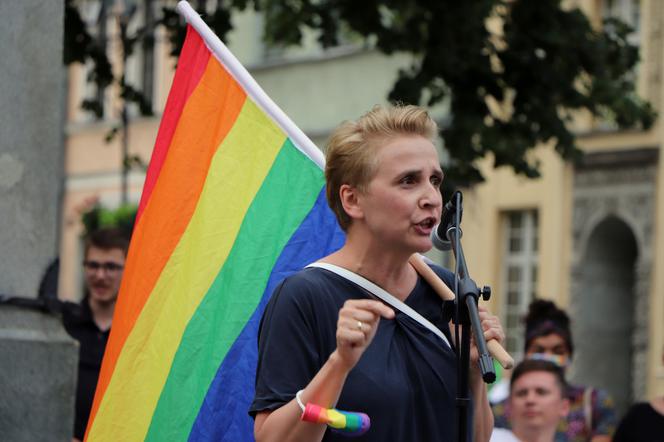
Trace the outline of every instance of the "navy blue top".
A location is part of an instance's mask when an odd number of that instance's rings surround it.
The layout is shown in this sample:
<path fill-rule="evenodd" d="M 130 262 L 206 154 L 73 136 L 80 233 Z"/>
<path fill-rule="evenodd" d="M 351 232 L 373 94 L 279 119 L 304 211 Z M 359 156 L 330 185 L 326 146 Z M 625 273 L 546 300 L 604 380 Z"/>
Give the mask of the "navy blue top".
<path fill-rule="evenodd" d="M 371 420 L 371 429 L 362 436 L 353 439 L 359 441 L 453 441 L 455 437 L 456 353 L 437 336 L 401 312 L 396 311 L 395 320 L 381 319 L 374 339 L 348 376 L 336 407 L 340 410 L 367 413 Z M 368 299 L 373 298 L 357 285 L 334 273 L 320 268 L 308 268 L 286 279 L 276 288 L 263 316 L 259 332 L 259 354 L 256 378 L 256 394 L 249 411 L 253 417 L 258 411 L 275 410 L 293 399 L 296 392 L 308 384 L 336 348 L 336 329 L 339 310 L 347 299 Z M 448 325 L 454 306 L 452 302 L 443 302 L 430 286 L 421 278 L 404 302 L 433 323 L 452 341 Z M 449 287 L 453 287 L 453 273 L 434 265 L 434 270 Z M 328 430 L 322 441 L 349 441 L 347 437 Z"/>

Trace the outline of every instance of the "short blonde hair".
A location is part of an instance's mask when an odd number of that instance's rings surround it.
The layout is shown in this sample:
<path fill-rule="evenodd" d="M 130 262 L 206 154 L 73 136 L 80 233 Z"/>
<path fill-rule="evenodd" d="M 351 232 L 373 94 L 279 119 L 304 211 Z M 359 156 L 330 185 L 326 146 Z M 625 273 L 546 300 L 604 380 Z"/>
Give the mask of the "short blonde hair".
<path fill-rule="evenodd" d="M 342 229 L 346 231 L 350 225 L 351 219 L 343 208 L 339 193 L 340 187 L 345 184 L 364 190 L 375 174 L 377 166 L 376 155 L 377 149 L 388 139 L 403 135 L 418 135 L 433 141 L 438 134 L 438 126 L 423 108 L 411 105 L 382 106 L 378 105 L 355 121 L 345 121 L 333 131 L 326 147 L 326 160 L 325 171 L 327 199 L 330 207 L 335 214 Z"/>

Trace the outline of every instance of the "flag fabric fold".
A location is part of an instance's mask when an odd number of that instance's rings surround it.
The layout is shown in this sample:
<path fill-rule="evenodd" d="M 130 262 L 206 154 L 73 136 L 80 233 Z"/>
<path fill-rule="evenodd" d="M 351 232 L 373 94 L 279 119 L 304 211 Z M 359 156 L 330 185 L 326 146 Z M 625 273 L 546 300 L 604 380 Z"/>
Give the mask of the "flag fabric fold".
<path fill-rule="evenodd" d="M 189 12 L 187 35 L 159 129 L 145 183 L 114 319 L 85 440 L 200 440 L 253 441 L 253 422 L 247 412 L 254 390 L 259 320 L 273 288 L 285 277 L 342 246 L 343 235 L 325 200 L 322 155 L 269 99 L 188 6 L 180 4 Z"/>

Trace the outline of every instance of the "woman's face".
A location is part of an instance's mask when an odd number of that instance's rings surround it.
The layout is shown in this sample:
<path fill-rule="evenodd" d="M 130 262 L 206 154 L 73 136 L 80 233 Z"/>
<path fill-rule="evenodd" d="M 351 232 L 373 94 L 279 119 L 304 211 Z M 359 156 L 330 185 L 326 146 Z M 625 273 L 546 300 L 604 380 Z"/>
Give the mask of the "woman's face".
<path fill-rule="evenodd" d="M 569 349 L 563 337 L 555 333 L 550 334 L 538 337 L 532 339 L 529 345 L 526 353 L 526 357 L 536 354 L 542 354 L 550 356 L 556 356 L 561 358 L 561 366 L 566 364 L 569 360 L 570 356 Z"/>
<path fill-rule="evenodd" d="M 365 191 L 358 194 L 358 205 L 361 210 L 361 215 L 371 235 L 386 244 L 402 248 L 410 253 L 428 251 L 431 247 L 430 234 L 440 218 L 442 199 L 439 187 L 442 182 L 443 176 L 435 146 L 428 140 L 420 136 L 400 136 L 387 140 L 377 151 L 378 165 L 373 179 L 369 182 Z"/>

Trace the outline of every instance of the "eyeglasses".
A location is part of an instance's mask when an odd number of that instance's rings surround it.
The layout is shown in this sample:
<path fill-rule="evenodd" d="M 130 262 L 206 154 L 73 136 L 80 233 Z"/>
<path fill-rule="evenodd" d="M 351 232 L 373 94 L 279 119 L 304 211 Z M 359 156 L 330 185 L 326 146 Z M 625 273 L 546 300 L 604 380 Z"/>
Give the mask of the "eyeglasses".
<path fill-rule="evenodd" d="M 112 273 L 116 273 L 122 270 L 124 267 L 123 265 L 113 262 L 102 262 L 86 260 L 83 263 L 84 268 L 88 271 L 92 273 L 98 271 L 96 270 L 103 269 L 107 273 L 111 274 Z"/>

